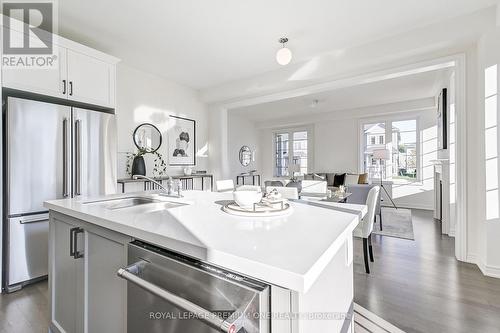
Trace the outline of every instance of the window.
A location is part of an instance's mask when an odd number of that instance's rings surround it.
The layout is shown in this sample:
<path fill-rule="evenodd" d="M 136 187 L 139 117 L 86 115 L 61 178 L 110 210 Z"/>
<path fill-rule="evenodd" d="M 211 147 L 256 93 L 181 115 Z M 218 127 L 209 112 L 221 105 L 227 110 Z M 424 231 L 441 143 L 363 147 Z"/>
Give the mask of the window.
<path fill-rule="evenodd" d="M 308 131 L 304 129 L 302 130 L 289 130 L 275 133 L 274 137 L 275 145 L 275 168 L 274 175 L 277 177 L 285 177 L 292 176 L 289 171 L 289 165 L 293 164 L 299 166 L 299 171 L 294 175 L 296 176 L 306 174 L 308 171 L 308 151 L 309 147 L 308 142 Z"/>
<path fill-rule="evenodd" d="M 417 144 L 417 119 L 408 119 L 410 120 L 395 121 L 387 120 L 379 122 L 367 123 L 362 126 L 362 147 L 360 147 L 363 157 L 363 166 L 364 172 L 368 173 L 370 178 L 396 179 L 407 181 L 413 181 L 417 180 L 418 170 L 418 152 L 419 148 Z M 390 154 L 390 159 L 386 161 L 372 158 L 376 150 L 389 150 Z"/>
<path fill-rule="evenodd" d="M 485 69 L 485 97 L 484 95 L 485 105 L 484 109 L 485 117 L 485 166 L 486 188 L 486 194 L 485 198 L 486 204 L 486 220 L 499 219 L 499 202 L 498 169 L 498 124 L 497 117 L 498 77 L 497 64 Z"/>
<path fill-rule="evenodd" d="M 376 159 L 373 159 L 373 152 L 378 149 L 385 149 L 385 144 L 380 144 L 382 136 L 382 142 L 384 142 L 385 132 L 385 123 L 369 123 L 364 125 L 363 126 L 363 145 L 362 149 L 364 156 L 364 163 L 363 167 L 365 172 L 369 173 L 371 178 L 380 178 L 381 172 L 382 172 L 381 168 L 380 161 Z M 377 145 L 377 138 L 379 143 Z"/>
<path fill-rule="evenodd" d="M 276 147 L 275 152 L 275 176 L 285 176 L 288 174 L 289 150 L 289 140 L 288 133 L 279 133 L 275 135 L 275 143 Z"/>
<path fill-rule="evenodd" d="M 417 131 L 416 120 L 408 120 L 404 121 L 400 121 L 392 122 L 392 145 L 397 149 L 393 149 L 392 158 L 392 173 L 393 179 L 398 179 L 415 180 L 417 176 Z"/>

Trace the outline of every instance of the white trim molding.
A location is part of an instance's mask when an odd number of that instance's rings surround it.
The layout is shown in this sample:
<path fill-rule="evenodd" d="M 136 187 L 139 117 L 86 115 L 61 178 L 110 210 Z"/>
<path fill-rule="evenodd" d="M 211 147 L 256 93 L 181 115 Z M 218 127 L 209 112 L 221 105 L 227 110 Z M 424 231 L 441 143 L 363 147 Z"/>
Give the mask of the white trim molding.
<path fill-rule="evenodd" d="M 497 266 L 487 265 L 486 264 L 481 262 L 477 264 L 483 275 L 490 277 L 496 278 L 500 278 L 500 267 Z"/>

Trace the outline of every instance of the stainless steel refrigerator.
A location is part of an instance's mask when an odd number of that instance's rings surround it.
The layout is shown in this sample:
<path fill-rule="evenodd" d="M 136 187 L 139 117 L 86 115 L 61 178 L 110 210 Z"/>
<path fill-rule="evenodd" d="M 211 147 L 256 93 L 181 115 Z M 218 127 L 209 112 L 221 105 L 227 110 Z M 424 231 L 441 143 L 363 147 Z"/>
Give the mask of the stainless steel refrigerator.
<path fill-rule="evenodd" d="M 48 271 L 48 212 L 43 206 L 43 201 L 81 196 L 93 196 L 116 192 L 116 127 L 114 114 L 26 99 L 11 97 L 6 98 L 4 147 L 5 169 L 4 210 L 5 214 L 3 230 L 4 258 L 4 290 L 10 292 L 18 289 L 29 282 L 46 276 Z"/>

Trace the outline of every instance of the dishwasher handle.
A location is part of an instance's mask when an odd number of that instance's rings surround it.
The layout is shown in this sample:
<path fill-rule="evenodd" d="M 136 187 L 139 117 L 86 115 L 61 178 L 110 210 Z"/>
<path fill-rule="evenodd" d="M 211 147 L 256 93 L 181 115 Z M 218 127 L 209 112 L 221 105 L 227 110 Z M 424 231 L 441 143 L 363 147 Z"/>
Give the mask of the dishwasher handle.
<path fill-rule="evenodd" d="M 238 314 L 239 317 L 232 315 L 226 321 L 215 314 L 208 310 L 183 298 L 176 295 L 160 287 L 137 276 L 148 263 L 147 261 L 142 260 L 126 267 L 118 269 L 117 274 L 120 277 L 132 283 L 174 305 L 194 315 L 198 319 L 211 327 L 216 329 L 221 332 L 226 333 L 237 333 L 242 327 L 243 321 L 240 314 Z"/>

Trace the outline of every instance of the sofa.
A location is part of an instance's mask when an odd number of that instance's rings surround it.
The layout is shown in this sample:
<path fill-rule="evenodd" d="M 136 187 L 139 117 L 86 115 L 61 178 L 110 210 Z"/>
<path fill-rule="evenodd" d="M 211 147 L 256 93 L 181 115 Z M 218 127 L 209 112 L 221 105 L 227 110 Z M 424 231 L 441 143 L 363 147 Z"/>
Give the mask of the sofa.
<path fill-rule="evenodd" d="M 327 186 L 329 190 L 336 191 L 341 185 L 345 186 L 357 184 L 369 184 L 368 177 L 367 173 L 358 174 L 360 173 L 335 172 L 321 172 L 319 173 L 310 173 L 304 175 L 304 180 L 323 180 L 327 182 Z"/>

